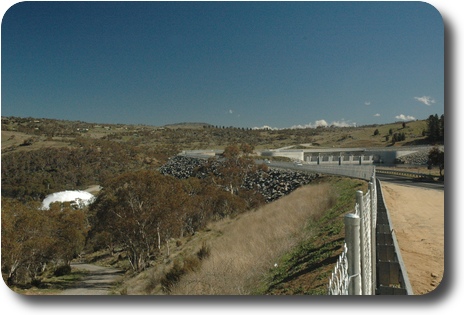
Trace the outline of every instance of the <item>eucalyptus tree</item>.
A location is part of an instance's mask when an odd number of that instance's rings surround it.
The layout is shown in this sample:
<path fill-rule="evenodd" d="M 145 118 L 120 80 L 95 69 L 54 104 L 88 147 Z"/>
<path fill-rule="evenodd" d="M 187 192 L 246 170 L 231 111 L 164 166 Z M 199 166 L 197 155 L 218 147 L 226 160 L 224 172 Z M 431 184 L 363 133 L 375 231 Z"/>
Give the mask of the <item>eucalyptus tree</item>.
<path fill-rule="evenodd" d="M 72 209 L 69 205 L 53 204 L 50 210 L 39 210 L 40 203 L 34 202 L 23 203 L 13 199 L 2 197 L 1 221 L 2 245 L 2 255 L 1 268 L 7 284 L 24 283 L 39 281 L 43 273 L 48 269 L 70 264 L 71 260 L 79 254 L 83 248 L 88 226 L 85 211 Z"/>
<path fill-rule="evenodd" d="M 187 200 L 179 179 L 169 176 L 165 176 L 156 171 L 143 170 L 123 174 L 112 179 L 107 182 L 90 210 L 95 213 L 94 230 L 98 232 L 105 232 L 111 237 L 111 241 L 120 244 L 126 252 L 132 268 L 136 271 L 142 271 L 161 249 L 162 242 L 168 242 L 172 236 L 179 235 L 182 227 L 177 217 L 181 216 L 182 206 Z"/>
<path fill-rule="evenodd" d="M 257 166 L 251 156 L 250 156 L 253 151 L 253 147 L 247 144 L 242 144 L 241 146 L 235 145 L 231 145 L 225 148 L 223 154 L 225 160 L 221 167 L 220 173 L 223 184 L 230 193 L 237 195 L 241 186 L 248 175 L 257 171 Z"/>
<path fill-rule="evenodd" d="M 438 147 L 434 147 L 429 151 L 428 158 L 428 162 L 429 166 L 435 165 L 439 167 L 440 174 L 440 178 L 442 175 L 443 177 L 442 172 L 444 169 L 445 159 L 444 155 L 444 151 L 441 151 Z"/>

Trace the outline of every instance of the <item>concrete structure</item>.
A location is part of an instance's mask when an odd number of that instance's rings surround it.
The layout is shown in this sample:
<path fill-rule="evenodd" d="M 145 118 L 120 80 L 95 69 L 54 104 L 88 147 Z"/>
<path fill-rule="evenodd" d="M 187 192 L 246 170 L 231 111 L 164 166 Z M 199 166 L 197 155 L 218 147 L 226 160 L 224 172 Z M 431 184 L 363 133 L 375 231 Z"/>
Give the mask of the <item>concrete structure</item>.
<path fill-rule="evenodd" d="M 419 150 L 408 148 L 409 149 L 397 148 L 392 149 L 386 148 L 332 148 L 322 148 L 318 149 L 280 149 L 264 151 L 260 152 L 261 156 L 266 156 L 270 157 L 274 156 L 285 157 L 295 160 L 303 161 L 309 164 L 314 164 L 318 165 L 325 164 L 349 164 L 353 165 L 370 164 L 394 164 L 397 158 L 417 152 Z"/>
<path fill-rule="evenodd" d="M 320 148 L 322 149 L 313 149 L 287 150 L 287 149 L 263 151 L 261 153 L 262 156 L 278 156 L 290 158 L 290 159 L 303 161 L 309 164 L 314 164 L 318 165 L 323 164 L 372 164 L 374 161 L 374 155 L 361 148 L 348 148 L 326 149 Z"/>
<path fill-rule="evenodd" d="M 398 158 L 422 151 L 429 151 L 430 147 L 418 147 L 402 147 L 380 148 L 322 148 L 300 149 L 292 149 L 284 148 L 272 150 L 256 151 L 258 155 L 264 157 L 285 157 L 295 161 L 300 161 L 310 165 L 365 165 L 374 164 L 393 165 Z M 181 155 L 194 157 L 207 158 L 221 155 L 224 150 L 191 150 L 189 151 L 183 151 Z"/>

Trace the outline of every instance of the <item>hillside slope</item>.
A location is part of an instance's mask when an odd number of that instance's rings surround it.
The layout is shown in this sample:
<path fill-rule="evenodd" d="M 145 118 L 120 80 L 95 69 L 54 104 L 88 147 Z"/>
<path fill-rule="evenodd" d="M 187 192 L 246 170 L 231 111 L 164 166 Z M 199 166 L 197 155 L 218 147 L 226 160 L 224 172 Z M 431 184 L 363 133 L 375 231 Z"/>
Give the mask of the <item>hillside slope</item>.
<path fill-rule="evenodd" d="M 423 135 L 427 128 L 427 120 L 421 120 L 408 122 L 403 129 L 403 123 L 399 122 L 390 124 L 353 127 L 330 127 L 311 129 L 256 130 L 241 128 L 212 126 L 204 123 L 183 123 L 160 127 L 143 125 L 100 124 L 46 119 L 7 117 L 2 117 L 2 154 L 17 151 L 27 151 L 51 147 L 78 147 L 77 139 L 91 140 L 101 139 L 110 142 L 129 143 L 135 147 L 141 148 L 159 146 L 175 146 L 177 150 L 208 149 L 221 149 L 233 143 L 247 143 L 253 146 L 258 150 L 286 147 L 309 147 L 314 146 L 331 148 L 336 147 L 344 148 L 353 147 L 378 147 L 418 145 L 428 144 L 427 137 Z M 406 139 L 392 144 L 391 140 L 394 133 L 404 133 Z"/>
<path fill-rule="evenodd" d="M 341 249 L 344 238 L 343 215 L 354 210 L 355 190 L 365 190 L 367 185 L 364 181 L 335 177 L 323 177 L 316 183 L 305 186 L 282 198 L 257 210 L 210 224 L 207 229 L 173 243 L 170 255 L 162 258 L 151 268 L 135 276 L 127 275 L 125 279 L 114 292 L 131 295 L 163 295 L 167 294 L 194 295 L 281 295 L 307 294 L 316 295 L 325 294 L 329 278 Z M 207 248 L 209 254 L 198 261 L 197 256 L 202 249 Z"/>

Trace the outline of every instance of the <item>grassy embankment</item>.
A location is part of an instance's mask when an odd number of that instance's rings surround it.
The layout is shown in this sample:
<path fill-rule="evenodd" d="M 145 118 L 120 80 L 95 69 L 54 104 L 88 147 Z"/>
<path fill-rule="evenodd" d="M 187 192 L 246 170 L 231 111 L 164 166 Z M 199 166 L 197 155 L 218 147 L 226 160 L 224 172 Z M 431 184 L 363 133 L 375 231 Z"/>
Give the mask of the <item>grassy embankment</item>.
<path fill-rule="evenodd" d="M 325 180 L 330 185 L 335 196 L 334 204 L 322 214 L 318 221 L 309 222 L 305 230 L 312 231 L 310 237 L 304 239 L 281 258 L 279 266 L 270 273 L 255 293 L 260 294 L 294 295 L 298 294 L 319 295 L 326 295 L 328 281 L 338 258 L 342 250 L 345 235 L 344 226 L 344 214 L 353 213 L 355 204 L 355 194 L 356 190 L 367 191 L 367 181 L 338 177 L 329 177 Z"/>
<path fill-rule="evenodd" d="M 136 276 L 127 279 L 114 291 L 121 294 L 138 295 L 146 294 L 201 295 L 283 295 L 306 294 L 316 295 L 325 294 L 329 277 L 341 251 L 344 239 L 343 215 L 354 211 L 355 191 L 368 189 L 365 181 L 336 177 L 325 177 L 314 183 L 301 188 L 291 194 L 252 212 L 247 213 L 210 224 L 206 230 L 188 238 L 177 240 L 178 245 L 169 257 L 165 257 L 151 268 Z"/>

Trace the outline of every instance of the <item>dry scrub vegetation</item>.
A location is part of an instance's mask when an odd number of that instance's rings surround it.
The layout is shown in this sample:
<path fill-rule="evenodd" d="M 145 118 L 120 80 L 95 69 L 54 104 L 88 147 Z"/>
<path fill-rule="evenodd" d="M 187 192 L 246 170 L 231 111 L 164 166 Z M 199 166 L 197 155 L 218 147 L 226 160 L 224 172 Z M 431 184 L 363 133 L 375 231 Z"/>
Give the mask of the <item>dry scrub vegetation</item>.
<path fill-rule="evenodd" d="M 12 152 L 22 152 L 50 147 L 60 148 L 65 147 L 79 147 L 74 140 L 79 139 L 94 140 L 98 139 L 111 142 L 128 142 L 142 150 L 148 147 L 170 145 L 176 146 L 178 150 L 209 149 L 221 149 L 233 143 L 248 143 L 258 150 L 271 149 L 290 146 L 314 147 L 384 147 L 392 145 L 391 141 L 385 140 L 389 133 L 404 132 L 406 137 L 405 141 L 396 142 L 394 146 L 418 145 L 428 143 L 423 133 L 427 128 L 427 120 L 410 121 L 404 129 L 401 121 L 389 124 L 352 127 L 337 127 L 272 130 L 256 130 L 242 128 L 214 126 L 207 124 L 179 124 L 161 127 L 141 125 L 97 124 L 74 121 L 64 121 L 49 119 L 41 119 L 10 117 L 2 117 L 2 154 Z"/>
<path fill-rule="evenodd" d="M 316 223 L 326 211 L 333 206 L 336 201 L 336 193 L 333 187 L 328 183 L 321 183 L 308 185 L 298 189 L 291 194 L 251 212 L 210 224 L 207 230 L 209 237 L 198 235 L 196 240 L 197 250 L 195 255 L 182 253 L 172 258 L 171 270 L 163 270 L 158 267 L 152 269 L 124 284 L 122 291 L 127 294 L 157 294 L 190 295 L 245 295 L 256 294 L 258 288 L 272 269 L 279 265 L 279 259 L 297 245 L 314 234 L 310 226 Z M 143 290 L 146 292 L 138 292 L 134 290 Z"/>

